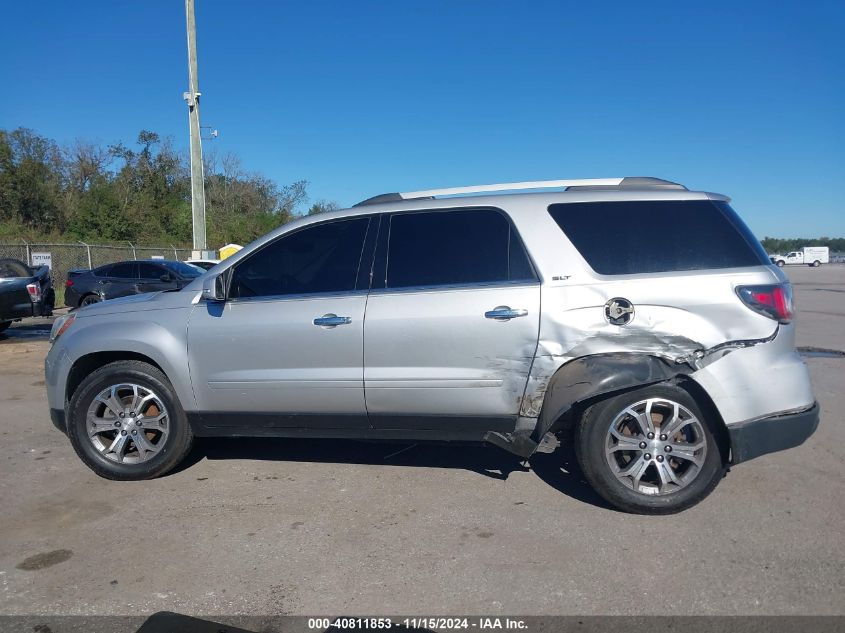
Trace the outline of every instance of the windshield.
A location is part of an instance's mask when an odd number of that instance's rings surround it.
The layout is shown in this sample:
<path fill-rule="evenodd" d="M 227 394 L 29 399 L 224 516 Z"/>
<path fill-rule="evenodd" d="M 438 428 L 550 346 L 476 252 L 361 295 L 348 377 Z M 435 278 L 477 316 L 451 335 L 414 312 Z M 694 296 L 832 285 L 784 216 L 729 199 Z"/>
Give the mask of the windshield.
<path fill-rule="evenodd" d="M 185 278 L 195 278 L 201 276 L 205 271 L 193 265 L 177 261 L 160 261 L 159 263 L 167 268 L 179 276 Z"/>

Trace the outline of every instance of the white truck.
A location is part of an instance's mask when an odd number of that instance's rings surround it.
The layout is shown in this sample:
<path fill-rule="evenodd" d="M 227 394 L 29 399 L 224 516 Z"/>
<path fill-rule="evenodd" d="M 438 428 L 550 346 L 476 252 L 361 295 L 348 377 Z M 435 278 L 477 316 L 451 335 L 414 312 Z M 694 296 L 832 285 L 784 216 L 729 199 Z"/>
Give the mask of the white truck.
<path fill-rule="evenodd" d="M 814 267 L 829 263 L 829 247 L 825 246 L 812 246 L 789 252 L 785 255 L 774 255 L 770 258 L 777 266 L 781 267 L 792 264 L 805 264 Z"/>

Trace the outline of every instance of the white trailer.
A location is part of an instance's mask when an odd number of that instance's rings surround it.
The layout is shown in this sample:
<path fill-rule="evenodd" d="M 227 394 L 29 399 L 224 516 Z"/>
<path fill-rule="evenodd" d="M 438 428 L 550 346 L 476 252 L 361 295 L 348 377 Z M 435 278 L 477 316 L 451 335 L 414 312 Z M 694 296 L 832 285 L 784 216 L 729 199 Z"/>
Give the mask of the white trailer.
<path fill-rule="evenodd" d="M 785 265 L 800 264 L 805 264 L 814 267 L 829 263 L 829 247 L 825 246 L 811 246 L 790 252 L 785 255 L 776 255 L 772 256 L 772 260 L 781 268 Z"/>

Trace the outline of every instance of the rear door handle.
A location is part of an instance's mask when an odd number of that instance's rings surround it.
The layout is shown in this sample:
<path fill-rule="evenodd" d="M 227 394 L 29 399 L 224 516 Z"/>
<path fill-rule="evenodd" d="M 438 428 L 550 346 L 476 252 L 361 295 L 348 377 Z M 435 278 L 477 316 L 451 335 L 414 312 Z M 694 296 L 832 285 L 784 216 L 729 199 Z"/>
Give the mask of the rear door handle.
<path fill-rule="evenodd" d="M 484 313 L 485 318 L 501 321 L 506 321 L 514 318 L 526 316 L 529 312 L 525 309 L 513 309 L 508 306 L 496 306 L 498 307 Z"/>
<path fill-rule="evenodd" d="M 314 325 L 326 328 L 332 328 L 338 326 L 338 325 L 351 324 L 352 320 L 351 317 L 343 316 L 338 316 L 332 313 L 328 313 L 313 320 Z"/>

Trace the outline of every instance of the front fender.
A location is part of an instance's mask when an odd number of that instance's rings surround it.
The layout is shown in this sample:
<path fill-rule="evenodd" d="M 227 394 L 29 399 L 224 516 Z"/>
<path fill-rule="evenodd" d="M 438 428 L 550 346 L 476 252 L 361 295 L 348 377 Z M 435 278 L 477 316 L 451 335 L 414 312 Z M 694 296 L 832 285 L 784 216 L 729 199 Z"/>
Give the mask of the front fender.
<path fill-rule="evenodd" d="M 117 357 L 124 352 L 129 357 L 140 355 L 147 358 L 160 367 L 171 383 L 184 409 L 195 410 L 195 401 L 187 370 L 187 353 L 186 332 L 187 310 L 173 309 L 87 318 L 81 317 L 74 324 L 56 343 L 48 356 L 48 362 L 54 358 L 59 367 L 55 377 L 55 384 L 49 386 L 64 401 L 70 369 L 83 358 L 94 354 L 111 353 Z"/>

